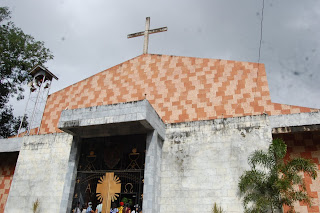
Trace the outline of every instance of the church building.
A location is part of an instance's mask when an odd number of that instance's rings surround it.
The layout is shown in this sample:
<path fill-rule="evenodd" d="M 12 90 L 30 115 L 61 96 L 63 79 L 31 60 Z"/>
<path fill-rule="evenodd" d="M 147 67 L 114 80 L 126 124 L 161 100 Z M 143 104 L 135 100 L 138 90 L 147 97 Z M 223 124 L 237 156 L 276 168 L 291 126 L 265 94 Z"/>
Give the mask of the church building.
<path fill-rule="evenodd" d="M 143 213 L 205 212 L 209 213 L 215 203 L 222 207 L 224 211 L 230 213 L 243 212 L 242 202 L 238 189 L 239 177 L 250 168 L 247 161 L 250 154 L 259 149 L 266 150 L 273 138 L 283 138 L 288 147 L 287 159 L 291 157 L 304 157 L 313 160 L 320 167 L 320 110 L 271 102 L 264 64 L 226 60 L 150 54 L 143 54 L 67 87 L 48 96 L 39 129 L 27 135 L 21 134 L 16 137 L 0 140 L 0 212 L 10 213 L 31 212 L 33 205 L 38 201 L 40 212 L 53 213 L 70 213 L 76 206 L 92 202 L 94 207 L 102 202 L 106 213 L 112 204 L 119 206 L 121 201 L 133 205 L 137 204 L 142 207 Z M 309 207 L 302 203 L 295 203 L 296 212 L 319 212 L 320 198 L 320 173 L 315 181 L 305 175 L 307 191 L 313 198 L 313 206 Z"/>

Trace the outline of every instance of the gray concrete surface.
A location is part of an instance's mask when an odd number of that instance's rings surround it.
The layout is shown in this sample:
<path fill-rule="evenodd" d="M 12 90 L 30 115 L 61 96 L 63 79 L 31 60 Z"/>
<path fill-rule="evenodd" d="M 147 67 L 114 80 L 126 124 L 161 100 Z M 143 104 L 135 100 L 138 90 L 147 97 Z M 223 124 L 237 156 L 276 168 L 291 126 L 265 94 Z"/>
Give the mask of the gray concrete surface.
<path fill-rule="evenodd" d="M 40 206 L 40 212 L 46 212 L 51 213 L 55 212 L 66 212 L 66 208 L 62 211 L 60 207 L 63 201 L 65 184 L 69 184 L 66 180 L 66 176 L 69 175 L 68 170 L 72 144 L 73 140 L 73 136 L 63 133 L 56 133 L 58 134 L 40 135 L 23 137 L 23 144 L 22 144 L 18 159 L 15 172 L 9 194 L 5 209 L 5 213 L 18 213 L 31 212 L 32 207 L 34 202 L 39 198 Z"/>
<path fill-rule="evenodd" d="M 165 125 L 154 109 L 147 100 L 108 105 L 62 111 L 58 126 L 62 130 L 68 133 L 82 137 L 103 136 L 119 135 L 143 133 L 156 129 L 159 135 L 164 139 L 165 135 Z"/>
<path fill-rule="evenodd" d="M 143 207 L 143 213 L 156 213 L 160 212 L 160 198 L 161 192 L 160 185 L 161 169 L 160 171 L 161 164 L 162 152 L 163 140 L 159 137 L 158 132 L 154 130 L 147 135 L 146 148 L 145 170 L 144 173 Z"/>
<path fill-rule="evenodd" d="M 190 213 L 199 212 L 210 212 L 215 202 L 223 208 L 226 213 L 243 212 L 242 202 L 238 193 L 238 184 L 239 178 L 245 170 L 249 168 L 247 160 L 249 155 L 254 151 L 258 149 L 266 150 L 272 140 L 271 129 L 267 115 L 243 117 L 181 123 L 167 125 L 166 138 L 163 145 L 161 169 L 161 188 L 160 213 L 173 212 L 186 212 Z"/>
<path fill-rule="evenodd" d="M 14 138 L 0 139 L 0 153 L 3 152 L 13 152 L 20 151 L 21 145 L 23 140 L 24 139 L 20 137 L 16 137 Z"/>
<path fill-rule="evenodd" d="M 270 124 L 271 128 L 286 127 L 298 126 L 315 125 L 319 125 L 320 123 L 320 112 L 312 112 L 310 113 L 301 113 L 293 114 L 279 115 L 269 116 Z"/>

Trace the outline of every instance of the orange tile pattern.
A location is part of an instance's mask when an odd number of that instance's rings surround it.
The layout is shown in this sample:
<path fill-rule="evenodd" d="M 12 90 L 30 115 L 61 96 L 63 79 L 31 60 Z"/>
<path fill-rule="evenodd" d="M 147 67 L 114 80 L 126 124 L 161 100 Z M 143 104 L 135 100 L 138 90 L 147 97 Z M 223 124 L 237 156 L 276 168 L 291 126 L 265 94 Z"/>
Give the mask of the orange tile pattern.
<path fill-rule="evenodd" d="M 39 127 L 37 127 L 35 128 L 30 130 L 29 135 L 37 135 Z M 21 137 L 24 137 L 27 133 L 27 131 L 25 131 L 18 134 L 19 135 L 14 135 L 7 138 Z"/>
<path fill-rule="evenodd" d="M 50 95 L 44 112 L 40 134 L 60 132 L 57 126 L 61 111 L 65 109 L 73 109 L 141 100 L 146 98 L 151 104 L 165 123 L 171 123 L 251 115 L 266 113 L 273 115 L 306 112 L 312 111 L 312 109 L 271 103 L 265 68 L 263 64 L 212 59 L 160 55 L 144 54 L 99 73 Z"/>
<path fill-rule="evenodd" d="M 318 177 L 314 180 L 309 176 L 305 174 L 304 178 L 306 185 L 307 191 L 313 198 L 313 203 L 312 207 L 310 207 L 301 202 L 296 204 L 294 209 L 298 212 L 320 212 L 319 205 L 320 207 L 320 132 L 302 132 L 298 133 L 278 134 L 274 135 L 274 138 L 282 138 L 286 142 L 288 149 L 287 155 L 285 159 L 288 160 L 289 158 L 300 157 L 311 159 L 318 165 Z M 287 210 L 287 208 L 284 209 Z"/>
<path fill-rule="evenodd" d="M 0 213 L 4 213 L 5 206 L 9 192 L 15 168 L 16 162 L 18 157 L 18 153 L 0 153 Z"/>

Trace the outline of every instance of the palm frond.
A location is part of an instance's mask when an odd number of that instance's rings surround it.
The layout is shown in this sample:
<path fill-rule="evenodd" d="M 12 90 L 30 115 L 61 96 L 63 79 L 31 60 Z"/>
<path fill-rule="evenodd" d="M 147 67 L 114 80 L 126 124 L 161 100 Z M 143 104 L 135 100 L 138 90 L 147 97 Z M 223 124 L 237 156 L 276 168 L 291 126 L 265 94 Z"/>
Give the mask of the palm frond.
<path fill-rule="evenodd" d="M 33 213 L 37 213 L 39 209 L 40 203 L 39 199 L 35 199 L 37 200 L 33 203 L 32 209 Z"/>
<path fill-rule="evenodd" d="M 294 172 L 299 172 L 301 171 L 306 173 L 311 176 L 314 180 L 317 176 L 317 167 L 314 162 L 313 163 L 311 159 L 298 158 L 295 158 L 288 162 L 286 166 L 291 170 Z"/>
<path fill-rule="evenodd" d="M 260 166 L 268 168 L 271 168 L 274 163 L 274 159 L 272 159 L 268 153 L 264 152 L 261 150 L 256 150 L 249 158 L 249 164 L 252 168 L 256 168 L 256 166 Z"/>
<path fill-rule="evenodd" d="M 307 193 L 306 186 L 303 177 L 298 173 L 304 172 L 314 179 L 317 177 L 317 165 L 308 159 L 300 158 L 293 159 L 285 163 L 283 159 L 286 155 L 287 147 L 283 140 L 279 139 L 275 139 L 271 143 L 267 152 L 260 150 L 255 151 L 248 159 L 249 165 L 251 166 L 251 170 L 245 171 L 239 180 L 238 186 L 241 196 L 243 196 L 243 203 L 245 212 L 263 212 L 280 210 L 284 204 L 290 208 L 290 211 L 294 211 L 292 207 L 295 201 L 302 201 L 311 207 L 311 198 Z"/>
<path fill-rule="evenodd" d="M 250 170 L 252 171 L 246 171 L 240 178 L 240 180 L 238 184 L 240 191 L 240 192 L 244 192 L 248 190 L 252 190 L 254 188 L 258 188 L 259 185 L 263 185 L 266 180 L 266 175 L 264 172 L 255 170 Z"/>
<path fill-rule="evenodd" d="M 269 153 L 272 153 L 276 159 L 283 159 L 285 157 L 287 150 L 287 146 L 282 139 L 274 139 L 269 147 Z"/>
<path fill-rule="evenodd" d="M 214 202 L 214 206 L 212 210 L 213 213 L 223 213 L 224 212 L 222 208 L 220 207 L 215 203 Z"/>

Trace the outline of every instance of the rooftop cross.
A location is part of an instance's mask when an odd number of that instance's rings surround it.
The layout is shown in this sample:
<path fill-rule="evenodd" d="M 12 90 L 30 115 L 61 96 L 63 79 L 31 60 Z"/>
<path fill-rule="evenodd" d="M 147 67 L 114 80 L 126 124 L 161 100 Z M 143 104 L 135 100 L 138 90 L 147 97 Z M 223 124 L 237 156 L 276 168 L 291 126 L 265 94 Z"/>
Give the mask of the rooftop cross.
<path fill-rule="evenodd" d="M 153 29 L 150 30 L 150 17 L 147 17 L 146 20 L 145 31 L 143 31 L 131 34 L 128 35 L 127 38 L 131 38 L 141 36 L 145 35 L 144 36 L 144 43 L 143 54 L 147 54 L 148 50 L 149 33 L 150 34 L 161 32 L 167 31 L 167 27 L 165 27 Z"/>

